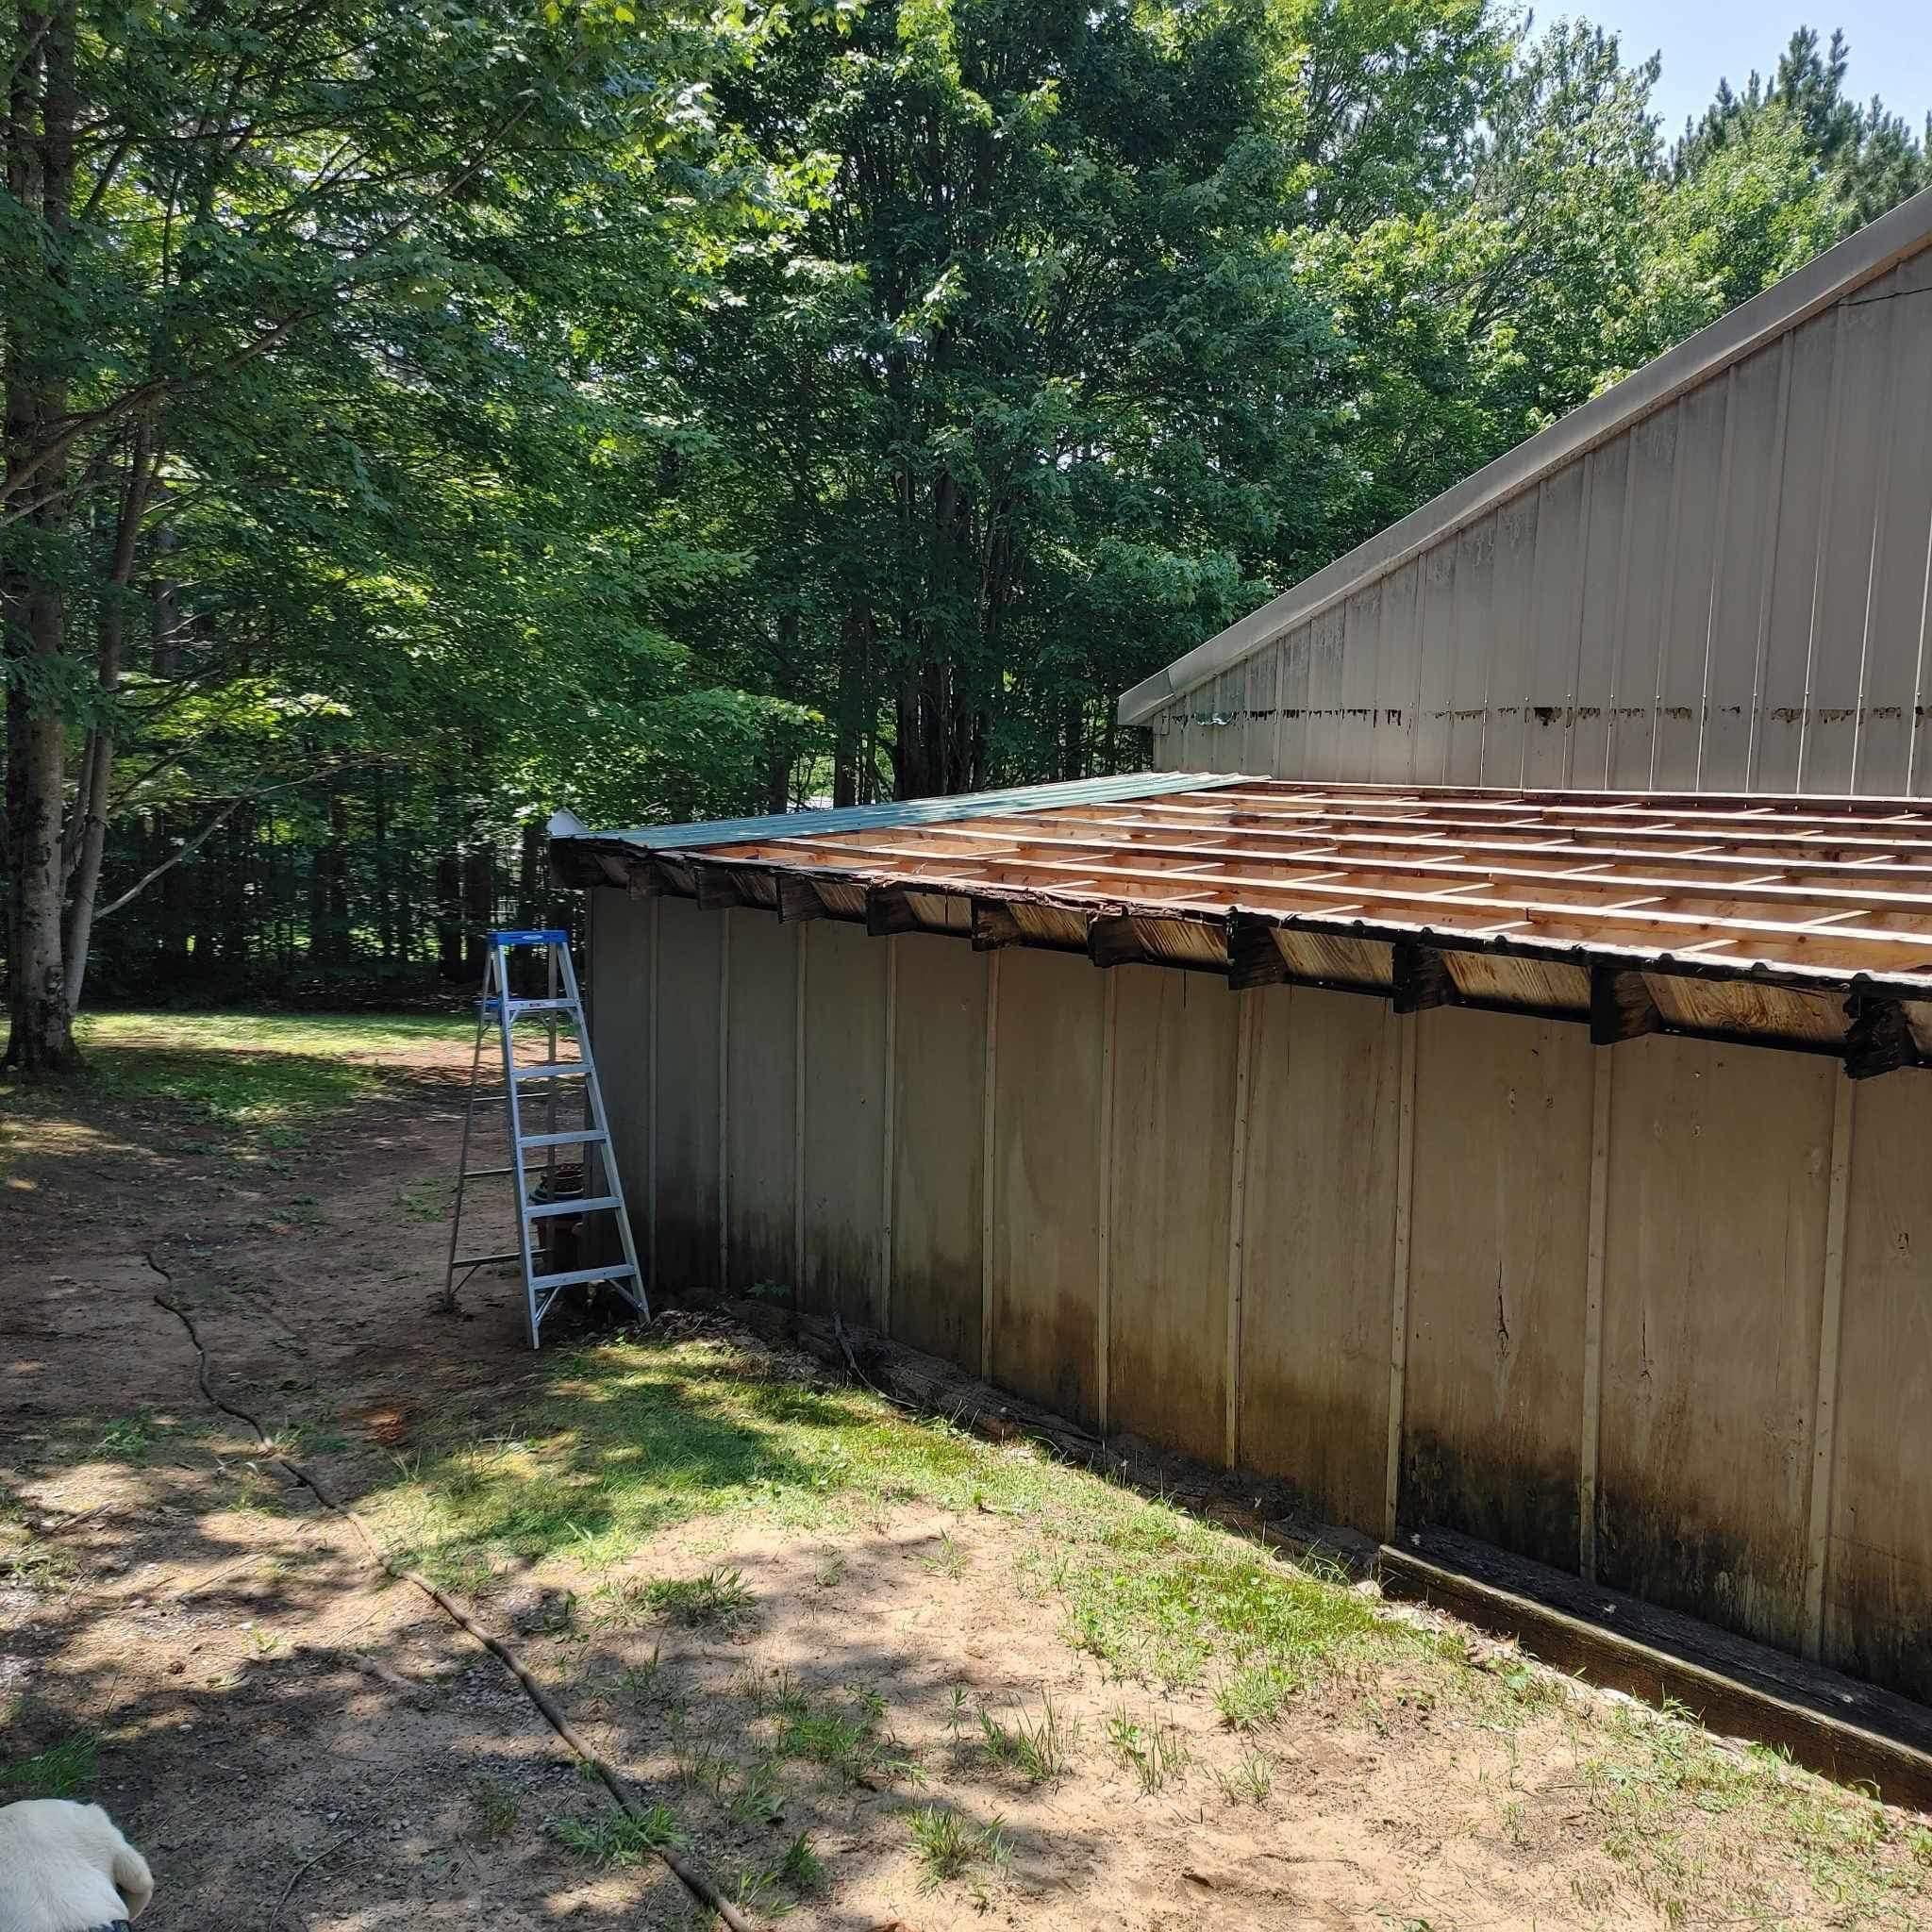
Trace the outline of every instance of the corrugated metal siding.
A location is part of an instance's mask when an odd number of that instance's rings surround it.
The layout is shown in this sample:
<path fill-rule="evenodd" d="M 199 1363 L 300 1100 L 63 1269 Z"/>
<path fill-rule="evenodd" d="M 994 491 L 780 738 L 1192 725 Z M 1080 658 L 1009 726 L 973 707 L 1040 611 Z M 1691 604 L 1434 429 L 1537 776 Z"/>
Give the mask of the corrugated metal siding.
<path fill-rule="evenodd" d="M 1173 702 L 1153 720 L 1158 766 L 1178 769 L 1472 784 L 1925 795 L 1932 787 L 1925 740 L 1928 555 L 1932 555 L 1932 247 L 1828 308 Z"/>

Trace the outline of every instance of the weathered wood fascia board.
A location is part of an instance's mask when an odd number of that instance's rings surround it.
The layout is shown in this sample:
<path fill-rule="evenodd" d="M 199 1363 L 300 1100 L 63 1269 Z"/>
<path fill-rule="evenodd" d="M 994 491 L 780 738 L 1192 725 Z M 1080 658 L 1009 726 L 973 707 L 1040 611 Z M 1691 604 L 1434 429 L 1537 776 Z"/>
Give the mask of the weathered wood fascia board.
<path fill-rule="evenodd" d="M 1126 691 L 1118 702 L 1118 719 L 1123 725 L 1140 724 L 1172 701 L 1346 598 L 1638 423 L 1893 268 L 1932 242 L 1932 191 L 1927 189 L 1426 504 Z"/>
<path fill-rule="evenodd" d="M 1689 978 L 1707 983 L 1768 986 L 1845 999 L 1849 1028 L 1843 1040 L 1816 1039 L 1745 1027 L 1657 1025 L 1653 1029 L 1675 1037 L 1840 1058 L 1857 1078 L 1927 1062 L 1899 1042 L 1900 1000 L 1932 1002 L 1932 979 L 1850 974 L 1799 966 L 1736 963 L 1563 940 L 1464 934 L 1407 924 L 1233 908 L 1229 911 L 1180 905 L 1102 904 L 1059 892 L 1007 887 L 995 893 L 941 880 L 884 879 L 846 872 L 741 862 L 733 870 L 769 873 L 774 897 L 757 902 L 775 916 L 816 878 L 866 887 L 866 911 L 822 915 L 892 932 L 914 931 L 969 941 L 977 951 L 1014 945 L 1063 952 L 1082 951 L 1063 942 L 1027 937 L 1010 908 L 1030 906 L 1082 915 L 1086 956 L 1101 966 L 1130 960 L 1223 975 L 1234 989 L 1276 982 L 1391 999 L 1392 987 L 1295 973 L 1286 963 L 1260 971 L 1257 941 L 1278 928 L 1389 944 L 1411 968 L 1404 980 L 1402 1011 L 1441 1004 L 1609 1028 L 1604 1008 L 1572 1008 L 1460 993 L 1441 969 L 1441 956 L 1457 952 L 1581 967 L 1599 979 L 1626 984 L 1632 974 Z M 1224 935 L 1220 960 L 1170 958 L 1144 948 L 1130 956 L 1131 924 L 1185 923 L 1214 927 Z M 634 852 L 634 863 L 652 876 L 652 890 L 694 899 L 702 864 L 669 863 Z M 966 925 L 927 923 L 912 912 L 910 891 L 923 897 L 966 899 L 971 908 Z M 1870 1016 L 1862 1034 L 1856 1025 L 1860 1013 Z"/>

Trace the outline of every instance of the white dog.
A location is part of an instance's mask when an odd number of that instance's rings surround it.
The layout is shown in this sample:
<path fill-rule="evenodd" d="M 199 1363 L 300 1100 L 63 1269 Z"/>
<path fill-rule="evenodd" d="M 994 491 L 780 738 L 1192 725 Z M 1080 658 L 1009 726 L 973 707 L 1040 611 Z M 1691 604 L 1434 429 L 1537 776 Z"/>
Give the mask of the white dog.
<path fill-rule="evenodd" d="M 63 1800 L 29 1800 L 0 1807 L 0 1932 L 88 1932 L 130 1922 L 147 1907 L 154 1889 L 149 1867 L 100 1807 Z"/>

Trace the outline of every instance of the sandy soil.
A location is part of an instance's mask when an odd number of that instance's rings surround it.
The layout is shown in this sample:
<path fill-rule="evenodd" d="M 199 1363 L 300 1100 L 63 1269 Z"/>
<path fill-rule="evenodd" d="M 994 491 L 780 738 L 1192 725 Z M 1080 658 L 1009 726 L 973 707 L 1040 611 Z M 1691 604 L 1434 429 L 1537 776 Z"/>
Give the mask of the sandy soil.
<path fill-rule="evenodd" d="M 100 1734 L 97 1794 L 150 1857 L 159 1888 L 144 1930 L 691 1924 L 701 1922 L 687 1894 L 657 1867 L 602 1869 L 560 1844 L 547 1821 L 600 1818 L 604 1805 L 502 1670 L 415 1592 L 374 1574 L 349 1532 L 262 1462 L 250 1437 L 199 1403 L 187 1335 L 153 1296 L 170 1288 L 194 1307 L 225 1392 L 277 1427 L 300 1425 L 304 1457 L 352 1499 L 382 1485 L 437 1421 L 460 1407 L 485 1435 L 527 1395 L 531 1374 L 511 1278 L 478 1280 L 462 1321 L 431 1314 L 445 1237 L 418 1187 L 451 1172 L 467 1054 L 433 1043 L 383 1054 L 389 1091 L 278 1152 L 242 1135 L 198 1140 L 165 1105 L 20 1108 L 0 1178 L 0 1697 L 12 1711 L 0 1762 L 87 1727 Z M 788 1921 L 801 1927 L 937 1932 L 987 1920 L 1025 1928 L 1515 1927 L 1704 1923 L 1613 1856 L 1580 1768 L 1596 1718 L 1569 1708 L 1506 1726 L 1391 1681 L 1333 1685 L 1253 1739 L 1224 1731 L 1209 1700 L 1108 1683 L 1063 1641 L 1057 1610 L 1016 1586 L 1014 1532 L 996 1517 L 907 1506 L 847 1533 L 792 1537 L 744 1522 L 688 1524 L 638 1555 L 638 1574 L 739 1568 L 757 1610 L 714 1633 L 597 1616 L 589 1580 L 559 1564 L 498 1586 L 483 1602 L 600 1748 L 691 1824 L 698 1856 L 727 1886 L 811 1828 L 828 1886 Z M 706 1785 L 724 1757 L 747 1758 L 787 1693 L 842 1709 L 870 1694 L 922 1776 L 842 1781 L 791 1766 L 762 1817 Z M 906 1811 L 933 1802 L 1001 1829 L 1009 1862 L 923 1890 Z M 1034 1787 L 979 1749 L 977 1711 L 1037 1716 L 1050 1699 L 1074 1738 L 1067 1775 Z M 1740 1881 L 1752 1923 L 1853 1924 L 1774 1856 Z M 1123 1713 L 1180 1741 L 1189 1763 L 1153 1790 L 1107 1742 Z M 1224 1790 L 1257 1751 L 1271 1783 L 1260 1803 Z M 625 1570 L 593 1579 L 621 1597 Z"/>

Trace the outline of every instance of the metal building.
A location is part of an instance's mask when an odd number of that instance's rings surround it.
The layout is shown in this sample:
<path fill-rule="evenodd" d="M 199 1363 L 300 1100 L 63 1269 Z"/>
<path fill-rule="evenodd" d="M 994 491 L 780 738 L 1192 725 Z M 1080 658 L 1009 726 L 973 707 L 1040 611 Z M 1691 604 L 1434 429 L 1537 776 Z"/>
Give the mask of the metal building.
<path fill-rule="evenodd" d="M 745 1291 L 775 1283 L 1089 1424 L 1291 1480 L 1324 1518 L 1474 1563 L 1500 1554 L 1865 1678 L 1825 1700 L 1931 1740 L 1932 1650 L 1932 816 L 1921 716 L 1932 499 L 1932 195 L 1908 206 L 1127 696 L 1122 715 L 1153 724 L 1162 772 L 970 798 L 557 839 L 562 875 L 591 889 L 592 1023 L 618 1156 L 657 1283 Z"/>
<path fill-rule="evenodd" d="M 1161 768 L 1471 785 L 1925 795 L 1932 789 L 1926 572 L 1932 525 L 1932 191 L 1925 192 L 1124 695 L 1121 721 L 1151 727 Z"/>

